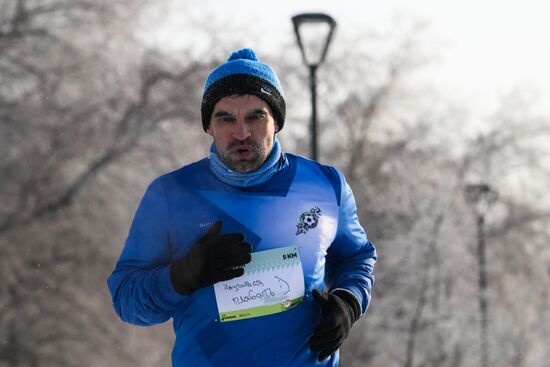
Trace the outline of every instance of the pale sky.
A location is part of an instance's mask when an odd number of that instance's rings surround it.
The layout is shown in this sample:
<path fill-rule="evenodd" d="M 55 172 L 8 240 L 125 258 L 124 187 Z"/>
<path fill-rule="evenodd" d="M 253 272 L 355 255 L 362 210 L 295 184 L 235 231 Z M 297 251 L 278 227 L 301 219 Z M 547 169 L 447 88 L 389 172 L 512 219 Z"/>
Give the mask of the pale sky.
<path fill-rule="evenodd" d="M 390 26 L 396 17 L 425 21 L 429 24 L 422 41 L 429 54 L 431 47 L 439 56 L 438 61 L 425 70 L 425 78 L 442 89 L 443 93 L 451 93 L 482 113 L 487 113 L 496 103 L 498 96 L 508 92 L 517 87 L 529 88 L 532 92 L 539 108 L 545 115 L 550 116 L 550 1 L 546 0 L 446 0 L 387 0 L 383 1 L 365 0 L 281 0 L 272 2 L 245 0 L 222 1 L 218 0 L 192 1 L 194 11 L 211 15 L 204 22 L 216 22 L 221 20 L 250 29 L 254 36 L 263 40 L 261 48 L 272 49 L 275 54 L 281 44 L 288 44 L 289 37 L 294 38 L 290 17 L 301 12 L 324 12 L 332 16 L 338 23 L 337 31 L 346 34 Z M 184 40 L 178 36 L 184 26 L 177 11 L 183 11 L 181 3 L 176 0 L 163 15 L 163 19 L 149 35 L 152 41 L 166 49 L 177 48 Z"/>

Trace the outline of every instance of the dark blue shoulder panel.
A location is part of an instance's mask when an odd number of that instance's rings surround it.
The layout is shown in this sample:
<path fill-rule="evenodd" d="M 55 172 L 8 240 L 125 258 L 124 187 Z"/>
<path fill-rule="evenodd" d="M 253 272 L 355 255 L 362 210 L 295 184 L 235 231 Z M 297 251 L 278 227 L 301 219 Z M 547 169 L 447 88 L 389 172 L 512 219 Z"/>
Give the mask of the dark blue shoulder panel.
<path fill-rule="evenodd" d="M 301 164 L 305 164 L 317 169 L 321 171 L 326 177 L 330 183 L 334 191 L 337 201 L 337 205 L 340 205 L 341 200 L 342 182 L 340 178 L 340 175 L 337 169 L 331 166 L 324 165 L 312 160 L 302 157 L 287 153 L 288 157 L 295 161 L 300 159 Z"/>
<path fill-rule="evenodd" d="M 336 168 L 329 166 L 324 165 L 320 165 L 321 171 L 324 173 L 334 189 L 337 200 L 337 204 L 340 205 L 341 197 L 341 181 L 340 176 Z"/>

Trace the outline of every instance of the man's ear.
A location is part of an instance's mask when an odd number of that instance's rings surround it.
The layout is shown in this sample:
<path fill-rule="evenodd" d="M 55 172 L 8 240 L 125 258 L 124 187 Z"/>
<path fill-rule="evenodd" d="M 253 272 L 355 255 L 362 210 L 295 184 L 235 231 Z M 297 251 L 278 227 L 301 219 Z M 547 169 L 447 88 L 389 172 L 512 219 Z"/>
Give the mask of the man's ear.
<path fill-rule="evenodd" d="M 210 124 L 207 129 L 206 131 L 208 135 L 209 134 L 211 136 L 213 136 L 212 127 L 211 129 L 211 124 Z"/>

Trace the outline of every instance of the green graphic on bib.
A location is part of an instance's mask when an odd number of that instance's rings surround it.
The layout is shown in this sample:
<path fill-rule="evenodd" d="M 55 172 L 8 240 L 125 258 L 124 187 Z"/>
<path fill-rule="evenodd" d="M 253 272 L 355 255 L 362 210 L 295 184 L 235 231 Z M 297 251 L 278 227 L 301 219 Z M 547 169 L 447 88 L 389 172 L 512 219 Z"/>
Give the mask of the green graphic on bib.
<path fill-rule="evenodd" d="M 244 266 L 244 274 L 240 277 L 216 283 L 214 287 L 217 305 L 221 322 L 231 321 L 262 316 L 286 311 L 296 306 L 303 300 L 304 292 L 304 279 L 302 266 L 297 246 L 286 247 L 252 253 L 252 261 Z"/>

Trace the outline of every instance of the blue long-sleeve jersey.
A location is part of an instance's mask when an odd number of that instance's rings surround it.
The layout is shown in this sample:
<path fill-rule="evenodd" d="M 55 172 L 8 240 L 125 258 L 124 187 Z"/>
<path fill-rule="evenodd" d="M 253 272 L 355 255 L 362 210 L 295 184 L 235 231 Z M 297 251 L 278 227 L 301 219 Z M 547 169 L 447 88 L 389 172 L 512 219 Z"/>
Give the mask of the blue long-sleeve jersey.
<path fill-rule="evenodd" d="M 172 354 L 173 366 L 338 366 L 338 352 L 322 362 L 317 361 L 318 353 L 310 351 L 308 341 L 320 319 L 320 309 L 311 296 L 312 289 L 346 289 L 356 297 L 364 315 L 370 302 L 376 251 L 358 220 L 354 197 L 342 174 L 334 168 L 287 153 L 285 166 L 265 183 L 247 188 L 234 187 L 221 182 L 210 170 L 207 158 L 160 177 L 149 186 L 136 212 L 124 249 L 108 282 L 115 310 L 122 320 L 137 325 L 151 325 L 164 322 L 172 318 L 176 339 Z M 229 322 L 220 322 L 213 286 L 203 288 L 187 296 L 177 293 L 171 284 L 169 270 L 173 261 L 184 256 L 217 219 L 223 222 L 222 233 L 241 232 L 256 252 L 281 247 L 294 246 L 298 248 L 304 275 L 305 296 L 302 302 L 290 310 L 269 315 Z M 303 227 L 303 213 L 319 210 L 315 225 Z"/>

